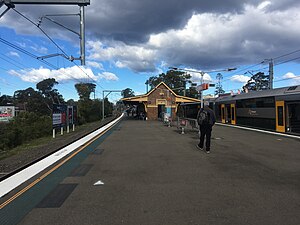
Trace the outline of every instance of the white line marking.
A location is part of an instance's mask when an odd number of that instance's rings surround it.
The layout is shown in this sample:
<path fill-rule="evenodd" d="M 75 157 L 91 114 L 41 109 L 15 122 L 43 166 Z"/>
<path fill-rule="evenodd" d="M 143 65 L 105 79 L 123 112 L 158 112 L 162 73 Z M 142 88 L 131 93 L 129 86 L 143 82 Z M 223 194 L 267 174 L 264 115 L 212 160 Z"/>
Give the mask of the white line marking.
<path fill-rule="evenodd" d="M 218 125 L 230 127 L 241 129 L 255 131 L 263 133 L 271 134 L 276 135 L 287 137 L 293 138 L 300 139 L 300 136 L 291 135 L 287 134 L 274 132 L 270 131 L 261 130 L 253 128 L 243 127 L 235 125 L 226 124 L 220 123 L 215 123 Z"/>
<path fill-rule="evenodd" d="M 88 135 L 67 146 L 36 163 L 24 169 L 10 177 L 0 182 L 0 198 L 2 197 L 23 183 L 39 173 L 56 162 L 75 150 L 89 141 L 95 137 L 100 134 L 105 130 L 117 123 L 123 117 L 123 113 L 121 116 L 108 124 L 102 127 Z"/>

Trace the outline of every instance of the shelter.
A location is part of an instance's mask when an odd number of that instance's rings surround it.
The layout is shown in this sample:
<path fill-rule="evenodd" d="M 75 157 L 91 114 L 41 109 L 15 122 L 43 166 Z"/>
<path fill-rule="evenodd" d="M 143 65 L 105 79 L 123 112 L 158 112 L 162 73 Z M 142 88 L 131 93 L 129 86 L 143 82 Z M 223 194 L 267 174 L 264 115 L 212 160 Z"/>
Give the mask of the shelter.
<path fill-rule="evenodd" d="M 146 115 L 148 120 L 156 120 L 166 115 L 173 120 L 176 118 L 177 109 L 180 103 L 185 103 L 200 102 L 200 100 L 198 99 L 182 96 L 178 95 L 173 91 L 163 82 L 162 82 L 153 89 L 146 94 L 132 97 L 124 98 L 120 100 L 126 105 L 136 106 L 138 116 L 141 113 Z"/>

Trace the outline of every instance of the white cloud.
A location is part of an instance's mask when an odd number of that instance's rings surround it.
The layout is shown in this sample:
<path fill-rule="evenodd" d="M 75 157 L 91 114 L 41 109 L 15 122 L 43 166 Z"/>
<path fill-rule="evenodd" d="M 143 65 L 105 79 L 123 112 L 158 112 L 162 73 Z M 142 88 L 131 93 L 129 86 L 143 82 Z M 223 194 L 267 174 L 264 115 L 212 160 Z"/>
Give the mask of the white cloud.
<path fill-rule="evenodd" d="M 98 77 L 101 79 L 104 79 L 110 81 L 117 81 L 120 79 L 113 73 L 108 72 L 104 72 L 102 73 L 98 73 Z"/>
<path fill-rule="evenodd" d="M 265 9 L 272 4 L 270 1 L 265 1 L 261 3 L 260 3 L 257 8 L 260 10 L 264 10 Z"/>
<path fill-rule="evenodd" d="M 20 56 L 17 52 L 11 51 L 6 55 L 11 56 L 12 56 L 20 58 Z"/>
<path fill-rule="evenodd" d="M 201 83 L 201 75 L 200 73 L 190 72 L 186 72 L 191 75 L 191 81 L 194 83 Z M 212 80 L 211 76 L 207 73 L 206 72 L 203 76 L 203 82 L 208 83 L 212 82 Z M 186 68 L 185 69 L 190 70 L 194 70 L 196 69 L 192 69 Z"/>
<path fill-rule="evenodd" d="M 100 63 L 93 61 L 87 61 L 86 63 L 88 66 L 102 70 L 103 70 L 103 65 Z"/>
<path fill-rule="evenodd" d="M 235 75 L 231 77 L 230 80 L 234 82 L 244 83 L 244 84 L 248 82 L 250 79 L 250 77 L 243 75 Z"/>
<path fill-rule="evenodd" d="M 47 68 L 40 67 L 39 69 L 31 68 L 30 69 L 15 71 L 17 70 L 10 70 L 8 73 L 15 76 L 20 77 L 23 81 L 32 82 L 36 83 L 48 78 L 55 78 L 56 81 L 79 80 L 97 80 L 98 77 L 96 77 L 90 68 L 87 68 L 74 66 L 72 67 L 65 68 L 61 68 L 58 70 L 51 70 Z"/>
<path fill-rule="evenodd" d="M 156 69 L 155 63 L 156 59 L 156 51 L 142 46 L 133 46 L 127 45 L 121 42 L 109 42 L 110 47 L 108 47 L 103 43 L 99 41 L 87 41 L 87 47 L 89 50 L 90 54 L 88 57 L 89 59 L 107 61 L 113 62 L 118 68 L 129 68 L 134 71 L 138 72 L 142 72 L 155 71 Z"/>
<path fill-rule="evenodd" d="M 47 54 L 48 53 L 48 49 L 46 47 L 35 45 L 29 47 L 34 50 L 34 51 L 39 53 L 42 54 Z"/>
<path fill-rule="evenodd" d="M 290 72 L 286 73 L 285 76 L 284 74 L 282 78 L 285 79 L 290 79 L 291 81 L 291 85 L 300 85 L 300 75 L 295 75 L 294 73 Z"/>

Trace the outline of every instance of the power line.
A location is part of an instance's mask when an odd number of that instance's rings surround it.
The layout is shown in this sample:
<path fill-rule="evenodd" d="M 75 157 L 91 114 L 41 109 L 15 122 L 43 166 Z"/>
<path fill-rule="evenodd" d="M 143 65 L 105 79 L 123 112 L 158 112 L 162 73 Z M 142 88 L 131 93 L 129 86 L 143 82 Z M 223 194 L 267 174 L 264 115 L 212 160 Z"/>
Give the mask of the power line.
<path fill-rule="evenodd" d="M 69 58 L 68 54 L 50 37 L 40 26 L 27 17 L 26 16 L 15 9 L 13 8 L 14 11 L 27 20 L 38 28 L 52 43 L 58 48 L 59 48 L 62 53 L 64 53 L 64 55 L 68 58 Z"/>
<path fill-rule="evenodd" d="M 58 69 L 61 69 L 57 67 L 49 62 L 39 58 L 39 57 L 19 47 L 4 39 L 0 37 L 0 42 L 1 42 L 21 52 L 39 61 L 43 63 L 49 67 L 56 70 L 60 73 L 67 76 L 72 78 L 73 79 L 79 81 L 77 82 L 82 82 L 82 81 L 74 77 L 73 76 L 63 72 Z"/>
<path fill-rule="evenodd" d="M 278 82 L 292 79 L 299 79 L 300 77 L 300 75 L 297 76 L 288 78 L 284 78 L 279 80 L 274 81 L 274 82 Z"/>
<path fill-rule="evenodd" d="M 294 51 L 293 52 L 287 53 L 283 55 L 273 58 L 274 60 L 280 58 L 293 54 L 297 52 L 300 52 L 300 49 Z"/>
<path fill-rule="evenodd" d="M 40 24 L 37 24 L 20 12 L 15 9 L 13 9 L 14 11 L 27 20 L 38 28 L 52 43 L 64 54 L 66 58 L 70 59 L 71 58 L 50 36 L 38 25 Z M 97 82 L 97 81 L 92 78 L 80 67 L 72 60 L 70 61 L 76 66 L 88 77 L 94 82 L 99 85 L 103 90 L 104 88 L 98 83 Z"/>

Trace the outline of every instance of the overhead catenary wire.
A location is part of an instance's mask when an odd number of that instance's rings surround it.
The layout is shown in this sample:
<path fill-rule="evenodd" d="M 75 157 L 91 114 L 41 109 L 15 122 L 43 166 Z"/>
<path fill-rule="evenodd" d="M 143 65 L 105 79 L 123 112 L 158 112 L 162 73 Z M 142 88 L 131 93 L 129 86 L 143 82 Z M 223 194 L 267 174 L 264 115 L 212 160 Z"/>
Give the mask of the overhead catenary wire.
<path fill-rule="evenodd" d="M 31 23 L 37 27 L 51 42 L 64 54 L 66 58 L 70 59 L 71 58 L 50 36 L 37 24 L 34 22 L 29 18 L 17 10 L 15 9 L 13 9 L 14 11 Z M 83 73 L 95 83 L 99 85 L 102 89 L 104 89 L 98 82 L 91 77 L 78 65 L 72 60 L 70 60 L 73 64 L 79 68 Z"/>
<path fill-rule="evenodd" d="M 39 57 L 21 48 L 6 40 L 0 37 L 0 42 L 1 42 L 21 52 L 41 62 L 51 68 L 56 70 L 60 73 L 69 77 L 79 82 L 83 82 L 81 80 L 59 70 L 60 68 L 57 67 L 49 62 L 39 58 Z"/>

